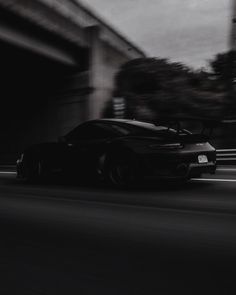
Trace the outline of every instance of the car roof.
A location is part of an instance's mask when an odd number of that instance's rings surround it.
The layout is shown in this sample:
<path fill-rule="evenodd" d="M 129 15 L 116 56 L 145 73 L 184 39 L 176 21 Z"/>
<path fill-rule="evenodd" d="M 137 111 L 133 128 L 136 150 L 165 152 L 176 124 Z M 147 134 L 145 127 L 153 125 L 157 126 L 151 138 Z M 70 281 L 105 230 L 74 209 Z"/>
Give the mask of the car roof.
<path fill-rule="evenodd" d="M 110 118 L 103 118 L 95 120 L 96 121 L 115 122 L 128 123 L 133 121 L 135 120 L 128 119 L 124 119 Z"/>
<path fill-rule="evenodd" d="M 154 124 L 146 122 L 128 119 L 124 119 L 108 118 L 101 118 L 103 119 L 99 119 L 90 121 L 91 122 L 99 122 L 116 123 L 122 123 L 141 126 L 143 125 L 144 126 L 148 124 L 149 125 L 155 126 Z"/>
<path fill-rule="evenodd" d="M 163 130 L 168 128 L 167 127 L 162 125 L 156 125 L 151 123 L 134 120 L 128 119 L 121 119 L 109 118 L 107 119 L 99 119 L 90 121 L 88 121 L 92 123 L 93 121 L 94 123 L 101 122 L 111 124 L 113 123 L 124 124 L 131 126 L 141 127 L 142 128 L 155 131 L 159 130 Z"/>

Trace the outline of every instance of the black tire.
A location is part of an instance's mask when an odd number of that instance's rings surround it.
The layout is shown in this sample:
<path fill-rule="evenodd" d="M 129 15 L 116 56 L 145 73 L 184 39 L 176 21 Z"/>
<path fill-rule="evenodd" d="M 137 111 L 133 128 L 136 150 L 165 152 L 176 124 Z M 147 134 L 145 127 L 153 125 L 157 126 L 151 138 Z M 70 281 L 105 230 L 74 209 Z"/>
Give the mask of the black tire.
<path fill-rule="evenodd" d="M 106 177 L 112 186 L 120 188 L 124 188 L 134 186 L 136 185 L 139 178 L 138 171 L 138 162 L 135 156 L 131 153 L 124 153 L 116 154 L 118 153 L 113 153 L 108 156 L 107 160 L 106 171 Z"/>
<path fill-rule="evenodd" d="M 27 162 L 25 169 L 25 179 L 30 182 L 39 182 L 46 178 L 44 177 L 46 176 L 44 164 L 42 160 L 35 158 L 33 158 Z"/>
<path fill-rule="evenodd" d="M 201 178 L 202 177 L 202 173 L 193 173 L 190 177 L 190 179 L 195 178 Z"/>

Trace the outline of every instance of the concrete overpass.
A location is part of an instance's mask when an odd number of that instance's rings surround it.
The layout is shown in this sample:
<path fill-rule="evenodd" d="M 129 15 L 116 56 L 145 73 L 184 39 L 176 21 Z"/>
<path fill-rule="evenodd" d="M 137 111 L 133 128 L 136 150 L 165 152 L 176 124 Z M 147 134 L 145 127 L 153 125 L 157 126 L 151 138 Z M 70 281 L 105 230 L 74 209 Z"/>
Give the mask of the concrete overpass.
<path fill-rule="evenodd" d="M 15 160 L 16 154 L 29 144 L 46 140 L 55 140 L 58 135 L 62 135 L 82 121 L 93 118 L 100 117 L 106 101 L 112 96 L 114 76 L 120 65 L 131 59 L 145 56 L 142 50 L 137 47 L 106 23 L 93 12 L 76 0 L 36 0 L 32 1 L 26 0 L 0 0 L 0 91 L 1 95 L 0 104 L 0 162 L 11 162 Z"/>

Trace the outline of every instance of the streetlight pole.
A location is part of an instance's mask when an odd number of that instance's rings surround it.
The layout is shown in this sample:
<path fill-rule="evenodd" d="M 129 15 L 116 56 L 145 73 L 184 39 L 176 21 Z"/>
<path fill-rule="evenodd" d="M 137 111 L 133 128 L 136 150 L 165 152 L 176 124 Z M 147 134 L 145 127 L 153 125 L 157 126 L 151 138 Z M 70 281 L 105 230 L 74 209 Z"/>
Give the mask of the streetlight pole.
<path fill-rule="evenodd" d="M 230 42 L 230 51 L 236 51 L 236 0 L 232 0 L 231 7 L 231 25 Z"/>
<path fill-rule="evenodd" d="M 235 116 L 236 107 L 235 94 L 236 71 L 236 0 L 231 0 L 231 24 L 230 28 L 229 45 L 229 52 L 227 64 L 228 74 L 227 72 L 228 78 L 228 104 L 227 108 L 228 110 L 227 112 L 229 116 Z"/>

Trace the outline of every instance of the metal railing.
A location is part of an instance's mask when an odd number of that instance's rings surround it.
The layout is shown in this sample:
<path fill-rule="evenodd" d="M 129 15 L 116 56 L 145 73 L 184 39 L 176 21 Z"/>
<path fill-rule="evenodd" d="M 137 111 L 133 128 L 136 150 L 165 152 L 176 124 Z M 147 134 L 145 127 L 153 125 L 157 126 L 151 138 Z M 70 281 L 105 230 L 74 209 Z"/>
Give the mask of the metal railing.
<path fill-rule="evenodd" d="M 236 149 L 219 149 L 216 151 L 217 157 L 217 163 L 220 164 L 231 165 L 236 164 Z"/>

